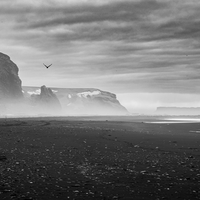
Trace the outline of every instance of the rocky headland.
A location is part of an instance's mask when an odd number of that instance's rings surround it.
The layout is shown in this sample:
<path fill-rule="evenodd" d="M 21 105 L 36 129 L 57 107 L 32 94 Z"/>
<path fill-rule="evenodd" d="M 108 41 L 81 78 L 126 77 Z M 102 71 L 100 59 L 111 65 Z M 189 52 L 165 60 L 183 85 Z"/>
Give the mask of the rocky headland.
<path fill-rule="evenodd" d="M 15 63 L 11 61 L 10 57 L 0 52 L 0 108 L 1 112 L 0 115 L 8 114 L 20 114 L 24 115 L 41 114 L 47 115 L 51 114 L 56 115 L 124 115 L 129 114 L 125 107 L 123 107 L 117 99 L 116 95 L 112 93 L 98 89 L 90 88 L 47 88 L 44 84 L 41 88 L 37 87 L 32 87 L 22 86 L 22 82 L 18 74 L 19 69 Z"/>
<path fill-rule="evenodd" d="M 0 53 L 0 99 L 3 100 L 13 100 L 18 99 L 23 97 L 22 89 L 21 86 L 22 82 L 19 77 L 18 74 L 19 69 L 15 63 L 11 61 L 10 57 L 2 53 Z"/>

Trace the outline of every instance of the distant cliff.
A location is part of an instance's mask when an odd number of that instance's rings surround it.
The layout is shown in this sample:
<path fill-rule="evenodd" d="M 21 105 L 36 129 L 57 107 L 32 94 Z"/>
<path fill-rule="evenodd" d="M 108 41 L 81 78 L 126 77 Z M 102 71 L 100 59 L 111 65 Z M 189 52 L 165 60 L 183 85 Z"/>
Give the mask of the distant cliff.
<path fill-rule="evenodd" d="M 200 107 L 158 107 L 156 111 L 156 114 L 167 115 L 200 115 Z"/>
<path fill-rule="evenodd" d="M 10 57 L 2 53 L 0 53 L 0 102 L 2 99 L 11 100 L 15 100 L 23 97 L 23 95 L 21 85 L 21 81 L 18 75 L 18 69 L 17 65 L 10 60 Z"/>
<path fill-rule="evenodd" d="M 128 112 L 125 107 L 123 107 L 117 99 L 115 94 L 97 89 L 91 88 L 52 88 L 52 91 L 55 93 L 59 100 L 61 104 L 63 113 L 69 115 L 124 115 L 128 114 Z M 38 87 L 31 87 L 23 86 L 23 90 L 26 96 L 29 95 L 40 94 L 40 88 Z"/>

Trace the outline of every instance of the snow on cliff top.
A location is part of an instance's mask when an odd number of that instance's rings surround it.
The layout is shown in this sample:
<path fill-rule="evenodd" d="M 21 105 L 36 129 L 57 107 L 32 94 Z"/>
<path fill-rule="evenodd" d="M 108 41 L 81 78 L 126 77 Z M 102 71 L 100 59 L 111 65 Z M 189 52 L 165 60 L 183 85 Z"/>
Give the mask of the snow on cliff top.
<path fill-rule="evenodd" d="M 27 91 L 27 93 L 31 95 L 34 94 L 36 95 L 41 93 L 41 89 L 37 89 L 36 91 Z"/>
<path fill-rule="evenodd" d="M 97 95 L 102 93 L 99 91 L 91 91 L 93 92 L 88 91 L 88 92 L 77 93 L 77 96 L 82 97 L 88 98 L 86 97 L 88 96 L 92 96 Z"/>

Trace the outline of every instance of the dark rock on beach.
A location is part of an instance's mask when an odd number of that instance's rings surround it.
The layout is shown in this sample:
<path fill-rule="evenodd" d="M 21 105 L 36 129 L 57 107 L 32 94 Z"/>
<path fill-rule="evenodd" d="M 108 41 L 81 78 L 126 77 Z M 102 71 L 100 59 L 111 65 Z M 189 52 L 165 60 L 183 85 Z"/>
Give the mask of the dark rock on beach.
<path fill-rule="evenodd" d="M 0 162 L 6 161 L 7 159 L 8 158 L 4 155 L 0 155 Z"/>

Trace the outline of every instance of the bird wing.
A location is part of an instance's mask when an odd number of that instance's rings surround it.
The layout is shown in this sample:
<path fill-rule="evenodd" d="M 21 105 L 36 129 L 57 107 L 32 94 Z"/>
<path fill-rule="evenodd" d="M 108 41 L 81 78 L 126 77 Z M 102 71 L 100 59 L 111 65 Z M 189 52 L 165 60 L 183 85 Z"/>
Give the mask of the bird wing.
<path fill-rule="evenodd" d="M 45 65 L 43 62 L 43 65 L 47 68 L 48 68 L 53 64 L 47 65 Z"/>

